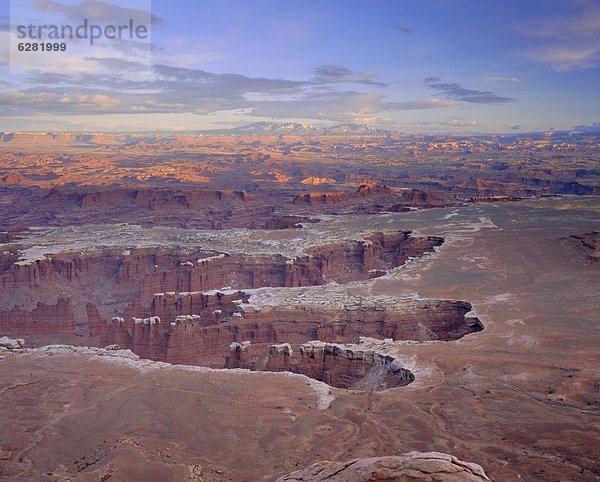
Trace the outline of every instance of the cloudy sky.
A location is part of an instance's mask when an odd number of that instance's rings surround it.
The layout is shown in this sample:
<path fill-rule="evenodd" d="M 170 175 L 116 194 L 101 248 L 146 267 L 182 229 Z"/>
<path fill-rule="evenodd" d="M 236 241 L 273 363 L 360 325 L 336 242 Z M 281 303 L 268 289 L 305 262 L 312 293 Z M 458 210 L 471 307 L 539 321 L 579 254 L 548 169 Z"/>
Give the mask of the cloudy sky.
<path fill-rule="evenodd" d="M 315 124 L 360 123 L 406 132 L 523 132 L 597 125 L 600 116 L 600 2 L 588 0 L 283 0 L 154 0 L 149 11 L 149 0 L 12 0 L 0 2 L 0 130 L 190 130 L 224 128 L 260 121 L 293 121 Z M 92 47 L 84 41 L 69 43 L 67 53 L 18 53 L 10 34 L 19 23 L 77 25 L 85 18 L 96 19 L 100 24 L 121 23 L 131 18 L 151 24 L 151 40 L 101 40 Z"/>

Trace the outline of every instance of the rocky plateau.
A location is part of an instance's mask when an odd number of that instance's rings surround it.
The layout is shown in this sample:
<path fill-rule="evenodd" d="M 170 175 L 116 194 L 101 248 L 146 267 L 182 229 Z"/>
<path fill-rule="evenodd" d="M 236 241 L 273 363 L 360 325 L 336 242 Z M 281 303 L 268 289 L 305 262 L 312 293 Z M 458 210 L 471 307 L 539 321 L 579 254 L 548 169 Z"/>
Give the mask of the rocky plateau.
<path fill-rule="evenodd" d="M 600 431 L 598 213 L 597 135 L 559 132 L 490 136 L 413 136 L 366 129 L 306 128 L 292 124 L 278 128 L 261 124 L 259 133 L 113 134 L 0 133 L 0 447 L 0 481 L 93 481 L 462 480 L 594 481 L 600 477 L 598 442 Z"/>

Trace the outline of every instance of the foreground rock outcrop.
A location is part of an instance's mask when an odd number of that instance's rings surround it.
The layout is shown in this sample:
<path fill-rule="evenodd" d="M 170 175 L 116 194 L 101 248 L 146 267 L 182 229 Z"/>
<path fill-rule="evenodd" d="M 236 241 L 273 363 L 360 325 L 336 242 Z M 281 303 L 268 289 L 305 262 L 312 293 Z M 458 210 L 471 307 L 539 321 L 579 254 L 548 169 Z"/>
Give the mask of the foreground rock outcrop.
<path fill-rule="evenodd" d="M 309 467 L 279 478 L 276 482 L 319 482 L 323 481 L 338 482 L 356 482 L 383 481 L 406 482 L 415 480 L 426 481 L 453 482 L 476 482 L 489 481 L 482 467 L 476 464 L 462 461 L 451 455 L 438 452 L 419 452 L 413 451 L 404 455 L 356 459 L 344 462 L 321 461 Z"/>

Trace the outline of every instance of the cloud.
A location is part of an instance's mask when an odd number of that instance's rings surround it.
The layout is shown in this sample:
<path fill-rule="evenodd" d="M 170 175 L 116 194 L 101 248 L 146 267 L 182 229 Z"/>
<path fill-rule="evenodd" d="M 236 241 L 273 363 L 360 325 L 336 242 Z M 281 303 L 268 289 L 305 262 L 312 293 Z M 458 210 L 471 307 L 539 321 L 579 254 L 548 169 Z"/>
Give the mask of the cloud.
<path fill-rule="evenodd" d="M 379 94 L 351 91 L 343 92 L 325 92 L 313 93 L 305 96 L 300 100 L 264 102 L 258 103 L 249 113 L 254 116 L 277 118 L 303 118 L 319 120 L 332 120 L 340 122 L 367 123 L 378 121 L 376 114 L 382 110 L 382 98 Z"/>
<path fill-rule="evenodd" d="M 136 71 L 143 67 L 139 62 L 132 60 L 117 58 L 86 57 L 84 60 L 94 62 L 98 64 L 103 67 L 105 67 L 112 71 L 117 71 L 121 72 L 130 71 Z M 37 82 L 42 83 L 44 82 L 39 76 Z"/>
<path fill-rule="evenodd" d="M 148 70 L 145 65 L 130 59 L 88 56 L 78 60 L 84 67 L 81 72 L 31 71 L 26 78 L 27 90 L 0 92 L 0 110 L 6 115 L 29 115 L 47 113 L 63 115 L 129 114 L 133 113 L 162 114 L 167 113 L 204 115 L 233 110 L 243 111 L 247 115 L 276 118 L 300 118 L 346 122 L 381 122 L 383 113 L 417 110 L 450 108 L 461 106 L 457 100 L 429 98 L 398 102 L 377 93 L 339 89 L 340 85 L 352 81 L 368 85 L 373 82 L 370 75 L 357 73 L 340 66 L 318 66 L 313 70 L 315 77 L 307 80 L 293 80 L 278 78 L 253 77 L 230 73 L 218 74 L 201 69 L 159 64 Z"/>
<path fill-rule="evenodd" d="M 490 75 L 492 76 L 486 76 L 485 79 L 488 80 L 493 81 L 497 81 L 513 83 L 522 83 L 523 81 L 521 78 L 514 76 Z"/>
<path fill-rule="evenodd" d="M 118 23 L 127 20 L 132 19 L 138 23 L 144 22 L 145 20 L 150 19 L 153 25 L 159 25 L 163 23 L 162 19 L 152 14 L 148 11 L 125 8 L 103 0 L 85 0 L 77 5 L 70 5 L 51 0 L 35 0 L 34 6 L 38 11 L 53 13 L 59 13 L 64 15 L 66 19 L 72 22 L 81 22 L 85 17 L 99 24 Z"/>
<path fill-rule="evenodd" d="M 514 98 L 500 96 L 490 91 L 483 91 L 463 88 L 460 84 L 456 83 L 441 82 L 438 77 L 430 77 L 425 79 L 424 84 L 429 88 L 436 91 L 450 99 L 464 102 L 482 104 L 498 104 L 516 102 Z"/>
<path fill-rule="evenodd" d="M 405 102 L 392 102 L 385 104 L 389 110 L 418 110 L 433 109 L 457 107 L 461 104 L 457 102 L 449 100 L 443 100 L 432 98 L 427 99 L 423 99 Z"/>
<path fill-rule="evenodd" d="M 257 77 L 250 77 L 239 74 L 225 73 L 227 74 L 215 74 L 203 70 L 162 65 L 154 65 L 154 71 L 158 75 L 159 79 L 168 82 L 176 82 L 184 86 L 191 86 L 224 94 L 229 92 L 238 95 L 247 92 L 276 93 L 297 93 L 301 92 L 301 88 L 307 86 L 308 82 L 282 79 L 273 79 Z"/>
<path fill-rule="evenodd" d="M 151 78 L 135 77 L 142 65 L 132 61 L 114 58 L 87 57 L 84 61 L 94 63 L 103 72 L 84 72 L 77 74 L 35 71 L 30 73 L 27 82 L 35 87 L 18 92 L 0 93 L 0 109 L 7 115 L 37 114 L 47 112 L 60 115 L 123 113 L 189 113 L 204 115 L 226 110 L 245 109 L 246 115 L 276 118 L 300 118 L 346 122 L 380 122 L 380 113 L 390 111 L 436 108 L 456 106 L 456 102 L 444 100 L 428 99 L 402 103 L 391 102 L 380 94 L 350 90 L 335 90 L 311 80 L 302 81 L 244 76 L 240 74 L 217 74 L 205 70 L 170 66 L 162 64 L 153 67 Z M 344 70 L 316 68 L 323 80 L 343 77 L 348 73 Z"/>
<path fill-rule="evenodd" d="M 600 41 L 597 45 L 593 45 L 588 47 L 570 46 L 561 46 L 557 45 L 529 50 L 526 54 L 527 57 L 541 63 L 548 63 L 555 71 L 562 71 L 583 70 L 593 68 L 597 66 L 600 60 Z"/>
<path fill-rule="evenodd" d="M 595 2 L 581 2 L 573 4 L 580 7 L 578 11 L 570 15 L 552 16 L 537 19 L 533 25 L 521 25 L 521 31 L 527 36 L 538 39 L 538 44 L 522 52 L 524 56 L 538 62 L 547 64 L 556 71 L 582 70 L 597 67 L 600 63 L 600 6 Z"/>
<path fill-rule="evenodd" d="M 510 127 L 512 130 L 520 130 L 522 127 L 522 125 L 514 125 Z"/>
<path fill-rule="evenodd" d="M 154 63 L 163 63 L 179 67 L 193 67 L 202 64 L 212 63 L 221 59 L 221 55 L 217 51 L 199 52 L 188 53 L 184 52 L 168 52 L 159 48 L 159 54 L 155 53 L 151 56 Z"/>
<path fill-rule="evenodd" d="M 118 111 L 117 107 L 121 104 L 120 100 L 94 91 L 80 91 L 76 92 L 57 89 L 49 90 L 28 89 L 23 91 L 4 92 L 0 94 L 0 106 L 4 115 L 49 114 L 69 114 L 86 113 L 92 108 L 97 114 L 104 113 L 113 113 Z"/>
<path fill-rule="evenodd" d="M 245 115 L 279 119 L 306 119 L 344 122 L 381 123 L 383 118 L 393 112 L 454 108 L 458 107 L 469 98 L 477 97 L 476 101 L 488 100 L 495 94 L 464 89 L 457 84 L 445 84 L 438 78 L 429 78 L 427 85 L 447 97 L 397 101 L 380 93 L 343 88 L 344 84 L 373 85 L 372 75 L 355 72 L 345 67 L 329 65 L 314 67 L 314 77 L 304 80 L 293 80 L 282 78 L 255 77 L 232 73 L 216 73 L 201 69 L 158 64 L 149 69 L 146 65 L 126 58 L 96 56 L 84 56 L 77 61 L 83 66 L 80 72 L 35 70 L 28 73 L 20 90 L 4 89 L 0 90 L 0 111 L 5 116 L 18 116 L 50 114 L 60 116 L 119 114 L 149 114 L 210 115 L 218 112 L 237 111 Z M 456 119 L 449 119 L 444 126 L 473 126 L 475 121 Z"/>
<path fill-rule="evenodd" d="M 321 84 L 346 83 L 351 83 L 375 86 L 387 86 L 387 84 L 372 80 L 376 76 L 373 74 L 355 72 L 345 67 L 337 65 L 322 65 L 313 69 L 314 79 L 315 82 Z"/>
<path fill-rule="evenodd" d="M 393 102 L 386 100 L 381 94 L 351 91 L 332 91 L 312 93 L 297 100 L 263 102 L 251 110 L 251 115 L 258 116 L 280 118 L 290 117 L 326 120 L 333 120 L 341 122 L 353 122 L 366 123 L 373 122 L 382 123 L 382 118 L 378 114 L 388 112 L 433 109 L 456 107 L 460 104 L 453 101 L 434 99 L 426 99 L 404 102 Z"/>
<path fill-rule="evenodd" d="M 402 33 L 406 34 L 411 35 L 414 33 L 413 29 L 411 29 L 402 25 L 398 24 L 397 23 L 394 27 L 395 30 Z"/>
<path fill-rule="evenodd" d="M 203 115 L 225 110 L 245 108 L 254 108 L 263 103 L 252 99 L 250 94 L 259 95 L 268 99 L 273 96 L 307 97 L 307 89 L 314 85 L 308 82 L 252 77 L 237 74 L 217 74 L 198 69 L 189 69 L 157 64 L 152 71 L 138 75 L 145 65 L 123 59 L 88 57 L 83 62 L 94 63 L 102 72 L 63 73 L 35 71 L 30 73 L 26 81 L 34 87 L 18 91 L 0 93 L 0 110 L 5 115 L 14 115 L 44 113 L 60 114 L 139 113 L 190 113 Z"/>
<path fill-rule="evenodd" d="M 100 45 L 111 48 L 124 55 L 133 58 L 142 58 L 150 60 L 152 49 L 152 44 L 148 42 L 132 40 L 123 38 L 121 39 L 101 40 Z"/>

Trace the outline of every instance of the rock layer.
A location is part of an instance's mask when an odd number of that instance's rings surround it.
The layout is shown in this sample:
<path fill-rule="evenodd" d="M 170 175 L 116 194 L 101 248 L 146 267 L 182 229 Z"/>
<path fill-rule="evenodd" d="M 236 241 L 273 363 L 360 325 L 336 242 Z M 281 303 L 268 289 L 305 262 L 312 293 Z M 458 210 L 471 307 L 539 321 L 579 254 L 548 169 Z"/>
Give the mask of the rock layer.
<path fill-rule="evenodd" d="M 341 344 L 312 341 L 300 345 L 295 351 L 289 343 L 270 345 L 267 354 L 261 357 L 247 340 L 241 343 L 233 342 L 230 346 L 230 355 L 226 360 L 226 368 L 244 368 L 276 372 L 285 371 L 302 374 L 325 383 L 333 387 L 348 389 L 377 390 L 404 386 L 414 381 L 414 375 L 393 356 L 385 353 L 386 349 L 394 348 L 394 341 L 389 339 L 383 341 L 362 337 L 357 344 Z"/>
<path fill-rule="evenodd" d="M 367 183 L 359 185 L 355 192 L 341 191 L 334 191 L 324 192 L 314 191 L 298 194 L 293 201 L 296 205 L 304 203 L 311 204 L 333 204 L 351 201 L 357 199 L 371 197 L 387 197 L 391 196 L 393 192 L 391 188 L 385 185 L 378 183 Z"/>

